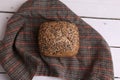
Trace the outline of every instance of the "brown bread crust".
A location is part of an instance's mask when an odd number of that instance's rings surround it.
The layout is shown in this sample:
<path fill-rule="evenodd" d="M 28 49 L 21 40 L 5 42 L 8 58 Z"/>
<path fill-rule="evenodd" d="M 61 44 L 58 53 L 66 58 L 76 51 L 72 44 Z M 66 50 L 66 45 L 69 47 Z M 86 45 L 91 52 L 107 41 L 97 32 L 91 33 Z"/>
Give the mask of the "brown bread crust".
<path fill-rule="evenodd" d="M 47 56 L 56 57 L 68 57 L 75 56 L 78 52 L 80 43 L 78 42 L 80 42 L 79 39 L 79 35 L 78 26 L 77 28 L 75 24 L 63 21 L 53 21 L 51 22 L 45 22 L 40 25 L 38 39 L 39 43 L 39 47 L 40 53 Z"/>

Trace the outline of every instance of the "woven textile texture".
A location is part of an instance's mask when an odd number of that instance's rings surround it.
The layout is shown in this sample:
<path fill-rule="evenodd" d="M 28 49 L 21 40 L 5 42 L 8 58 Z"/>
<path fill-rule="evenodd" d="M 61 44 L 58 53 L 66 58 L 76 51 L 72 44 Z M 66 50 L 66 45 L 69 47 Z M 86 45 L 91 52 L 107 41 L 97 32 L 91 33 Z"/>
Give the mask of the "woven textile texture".
<path fill-rule="evenodd" d="M 4 39 L 0 42 L 0 63 L 12 80 L 32 80 L 33 76 L 52 76 L 61 78 L 64 80 L 114 80 L 113 67 L 113 65 L 110 51 L 108 46 L 105 40 L 100 36 L 98 32 L 94 30 L 91 26 L 86 23 L 79 17 L 75 14 L 66 6 L 61 2 L 58 0 L 29 0 L 23 4 L 17 12 L 12 17 L 7 23 L 7 27 Z M 67 58 L 61 58 L 47 57 L 40 54 L 38 47 L 38 32 L 40 24 L 47 21 L 67 21 L 76 24 L 79 29 L 80 39 L 80 48 L 78 53 L 76 56 Z"/>

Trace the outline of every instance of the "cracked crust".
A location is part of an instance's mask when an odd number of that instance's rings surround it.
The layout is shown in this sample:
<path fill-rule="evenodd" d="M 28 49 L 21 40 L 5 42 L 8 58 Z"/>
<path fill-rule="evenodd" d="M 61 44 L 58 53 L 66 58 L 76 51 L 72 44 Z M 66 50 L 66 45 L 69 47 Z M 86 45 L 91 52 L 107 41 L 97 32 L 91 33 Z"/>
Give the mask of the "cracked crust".
<path fill-rule="evenodd" d="M 75 24 L 63 21 L 53 21 L 51 22 L 46 22 L 41 24 L 40 26 L 38 38 L 39 42 L 39 47 L 40 53 L 44 54 L 43 55 L 55 57 L 69 57 L 74 56 L 78 53 L 79 47 L 79 35 L 78 26 L 77 28 Z"/>

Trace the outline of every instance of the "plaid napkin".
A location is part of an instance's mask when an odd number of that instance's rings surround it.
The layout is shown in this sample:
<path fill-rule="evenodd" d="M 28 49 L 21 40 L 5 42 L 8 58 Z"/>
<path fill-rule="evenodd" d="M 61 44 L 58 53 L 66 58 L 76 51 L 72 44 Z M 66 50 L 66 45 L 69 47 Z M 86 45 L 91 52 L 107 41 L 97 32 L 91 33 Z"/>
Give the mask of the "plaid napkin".
<path fill-rule="evenodd" d="M 99 34 L 99 33 L 86 23 L 79 17 L 75 14 L 67 7 L 61 2 L 58 0 L 28 0 L 28 1 L 24 3 L 18 11 L 12 17 L 8 22 L 7 24 L 7 28 L 4 39 L 0 43 L 0 62 L 3 67 L 12 80 L 32 80 L 33 76 L 50 76 L 57 77 L 61 78 L 65 80 L 114 80 L 113 76 L 113 67 L 110 50 L 106 42 Z M 40 24 L 47 21 L 68 21 L 73 23 L 76 24 L 79 29 L 80 39 L 80 48 L 78 53 L 75 57 L 65 58 L 61 58 L 47 57 L 40 54 L 38 47 L 38 32 Z"/>

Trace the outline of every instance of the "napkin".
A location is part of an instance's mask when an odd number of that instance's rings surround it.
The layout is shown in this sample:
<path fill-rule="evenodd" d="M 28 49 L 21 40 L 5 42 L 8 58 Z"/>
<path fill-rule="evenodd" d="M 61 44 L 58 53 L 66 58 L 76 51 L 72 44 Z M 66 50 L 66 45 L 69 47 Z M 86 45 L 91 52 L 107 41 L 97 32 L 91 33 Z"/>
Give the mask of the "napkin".
<path fill-rule="evenodd" d="M 101 35 L 96 31 L 88 24 L 85 22 L 64 4 L 61 1 L 57 0 L 29 0 L 23 4 L 19 9 L 12 17 L 9 21 L 8 21 L 4 39 L 0 42 L 0 62 L 3 68 L 5 69 L 6 73 L 10 76 L 11 80 L 31 80 L 35 76 L 47 76 L 58 77 L 64 80 L 114 80 L 113 65 L 111 55 L 111 53 L 108 45 Z M 76 24 L 79 30 L 80 38 L 80 48 L 78 53 L 76 56 L 67 58 L 58 58 L 43 56 L 45 55 L 40 54 L 38 46 L 38 31 L 40 27 L 40 24 L 49 21 L 67 21 Z"/>

